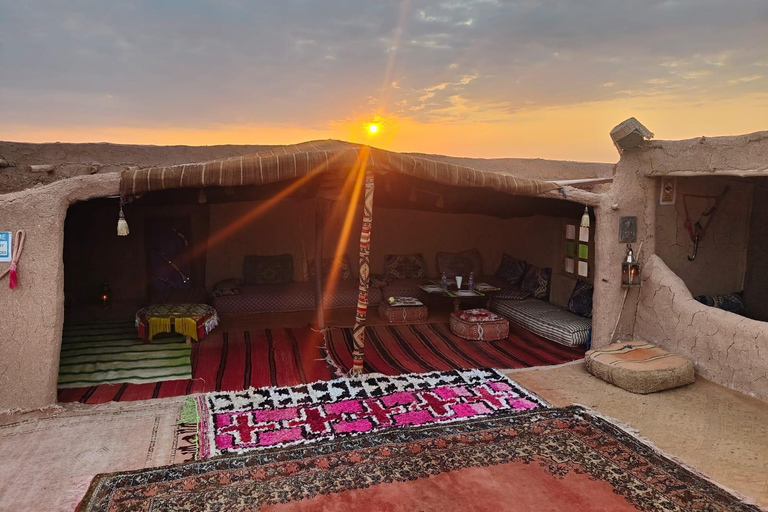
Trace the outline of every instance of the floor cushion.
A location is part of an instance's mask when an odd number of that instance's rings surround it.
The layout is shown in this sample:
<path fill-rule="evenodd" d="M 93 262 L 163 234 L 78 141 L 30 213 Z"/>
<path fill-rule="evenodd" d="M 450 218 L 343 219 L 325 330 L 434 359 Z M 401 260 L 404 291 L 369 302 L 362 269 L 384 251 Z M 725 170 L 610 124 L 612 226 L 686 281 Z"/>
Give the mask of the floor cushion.
<path fill-rule="evenodd" d="M 599 378 L 633 393 L 644 394 L 656 392 L 690 384 L 695 381 L 694 368 L 692 362 L 680 356 L 671 353 L 653 344 L 643 341 L 632 341 L 612 344 L 602 349 L 591 350 L 586 353 L 585 360 L 588 371 Z"/>
<path fill-rule="evenodd" d="M 509 322 L 503 317 L 486 309 L 480 308 L 474 309 L 452 312 L 449 319 L 450 328 L 453 333 L 462 338 L 470 340 L 490 341 L 508 338 L 509 332 Z"/>
<path fill-rule="evenodd" d="M 491 310 L 500 314 L 526 329 L 548 340 L 570 347 L 586 345 L 590 339 L 592 326 L 592 319 L 585 318 L 558 307 L 546 301 L 529 297 L 523 300 L 493 299 L 491 305 Z"/>

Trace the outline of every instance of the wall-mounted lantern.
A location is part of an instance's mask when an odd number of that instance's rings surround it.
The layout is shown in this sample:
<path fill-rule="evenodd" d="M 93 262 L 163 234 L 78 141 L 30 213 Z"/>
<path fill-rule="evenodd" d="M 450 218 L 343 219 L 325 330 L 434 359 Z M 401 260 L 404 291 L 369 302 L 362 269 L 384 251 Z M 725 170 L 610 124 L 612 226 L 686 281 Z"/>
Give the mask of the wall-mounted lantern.
<path fill-rule="evenodd" d="M 104 309 L 109 309 L 111 306 L 111 293 L 109 285 L 107 281 L 103 282 L 100 298 L 100 303 Z"/>
<path fill-rule="evenodd" d="M 622 264 L 622 286 L 627 287 L 640 287 L 640 266 L 635 257 L 631 244 L 627 244 L 627 253 L 625 259 Z"/>

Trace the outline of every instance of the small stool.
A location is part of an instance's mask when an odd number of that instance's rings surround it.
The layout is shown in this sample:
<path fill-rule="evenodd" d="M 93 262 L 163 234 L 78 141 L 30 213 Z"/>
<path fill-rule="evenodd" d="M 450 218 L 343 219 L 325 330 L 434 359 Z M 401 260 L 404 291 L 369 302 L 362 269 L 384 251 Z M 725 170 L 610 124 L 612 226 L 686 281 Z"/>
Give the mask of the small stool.
<path fill-rule="evenodd" d="M 585 361 L 587 370 L 595 376 L 603 380 L 633 393 L 647 394 L 694 383 L 695 373 L 692 362 L 680 356 L 671 353 L 653 344 L 643 341 L 630 341 L 622 343 L 614 343 L 602 349 L 596 349 L 586 352 Z"/>
<path fill-rule="evenodd" d="M 509 334 L 509 322 L 503 317 L 486 309 L 480 308 L 453 312 L 450 315 L 449 322 L 451 331 L 456 335 L 467 340 L 488 341 L 503 339 L 507 338 Z"/>
<path fill-rule="evenodd" d="M 148 342 L 152 340 L 156 334 L 175 332 L 186 336 L 186 343 L 190 344 L 192 339 L 199 342 L 219 324 L 219 318 L 215 309 L 207 304 L 156 304 L 137 310 L 135 317 L 135 323 L 139 337 Z"/>
<path fill-rule="evenodd" d="M 425 321 L 428 316 L 428 308 L 422 304 L 419 300 L 411 297 L 394 297 L 392 301 L 385 301 L 379 304 L 378 309 L 378 313 L 380 318 L 388 323 L 404 323 L 420 321 Z"/>

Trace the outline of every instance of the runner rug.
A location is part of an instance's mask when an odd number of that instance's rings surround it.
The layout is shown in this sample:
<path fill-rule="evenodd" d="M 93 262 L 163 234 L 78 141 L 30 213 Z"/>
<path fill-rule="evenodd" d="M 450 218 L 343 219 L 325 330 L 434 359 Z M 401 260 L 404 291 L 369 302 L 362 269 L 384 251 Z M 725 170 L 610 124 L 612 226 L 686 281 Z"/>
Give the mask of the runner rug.
<path fill-rule="evenodd" d="M 504 369 L 553 365 L 584 358 L 585 347 L 566 347 L 544 339 L 512 323 L 508 338 L 491 342 L 466 340 L 453 334 L 447 322 L 403 325 L 379 325 L 366 327 L 367 339 L 365 350 L 365 371 L 392 375 L 414 372 L 490 367 Z M 326 348 L 328 356 L 339 373 L 347 373 L 351 367 L 353 341 L 351 328 L 329 328 L 326 337 Z"/>
<path fill-rule="evenodd" d="M 487 369 L 475 369 L 396 376 L 371 375 L 318 382 L 300 386 L 250 389 L 239 392 L 213 392 L 196 398 L 198 415 L 198 458 L 245 452 L 277 446 L 288 446 L 333 438 L 339 435 L 355 435 L 406 426 L 449 422 L 511 410 L 525 410 L 548 406 L 545 402 L 495 370 Z"/>
<path fill-rule="evenodd" d="M 186 344 L 184 336 L 174 335 L 159 336 L 149 344 L 139 339 L 133 321 L 125 322 L 109 322 L 65 325 L 62 335 L 62 342 L 58 388 L 71 388 L 113 383 L 142 383 L 191 378 L 192 372 L 190 358 L 191 346 Z"/>
<path fill-rule="evenodd" d="M 166 467 L 96 476 L 79 508 L 81 512 L 143 510 L 307 511 L 312 510 L 343 511 L 466 511 L 527 510 L 628 512 L 633 511 L 680 511 L 743 512 L 760 510 L 677 464 L 612 423 L 574 405 L 563 409 L 540 408 L 522 412 L 508 410 L 495 415 L 448 423 L 430 423 L 415 427 L 387 429 L 352 437 L 347 436 L 316 442 Z"/>

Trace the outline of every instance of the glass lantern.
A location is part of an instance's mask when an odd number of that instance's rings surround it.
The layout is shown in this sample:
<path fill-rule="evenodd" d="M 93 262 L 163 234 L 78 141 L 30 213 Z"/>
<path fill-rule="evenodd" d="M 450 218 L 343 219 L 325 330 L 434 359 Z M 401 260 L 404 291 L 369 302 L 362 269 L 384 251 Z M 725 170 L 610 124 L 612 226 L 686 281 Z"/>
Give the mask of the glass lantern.
<path fill-rule="evenodd" d="M 627 253 L 622 265 L 622 286 L 627 287 L 640 287 L 640 266 L 635 257 L 631 244 L 627 244 Z"/>

